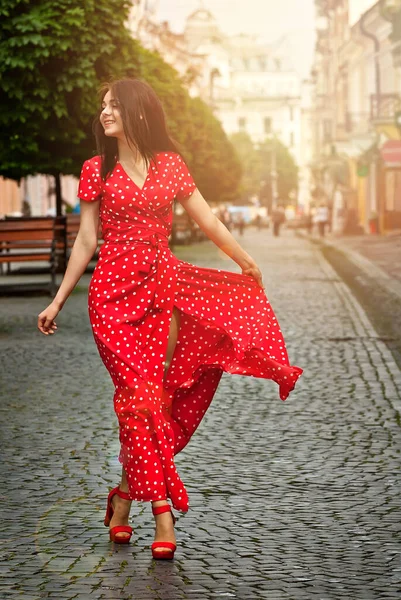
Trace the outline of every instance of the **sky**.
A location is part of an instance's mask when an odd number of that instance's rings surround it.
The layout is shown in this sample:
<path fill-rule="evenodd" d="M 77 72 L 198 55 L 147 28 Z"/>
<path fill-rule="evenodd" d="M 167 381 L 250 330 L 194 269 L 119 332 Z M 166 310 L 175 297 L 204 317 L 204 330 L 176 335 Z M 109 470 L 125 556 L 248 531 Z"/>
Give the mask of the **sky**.
<path fill-rule="evenodd" d="M 294 67 L 304 78 L 309 75 L 312 63 L 315 35 L 314 0 L 202 0 L 159 0 L 159 8 L 157 12 L 157 18 L 161 21 L 168 21 L 172 30 L 179 33 L 183 31 L 186 17 L 202 6 L 210 11 L 215 17 L 222 32 L 230 35 L 240 33 L 255 34 L 262 37 L 267 43 L 273 43 L 285 34 L 289 35 L 288 52 Z"/>
<path fill-rule="evenodd" d="M 359 19 L 362 14 L 377 2 L 377 0 L 349 0 L 349 16 L 350 24 L 352 25 Z"/>

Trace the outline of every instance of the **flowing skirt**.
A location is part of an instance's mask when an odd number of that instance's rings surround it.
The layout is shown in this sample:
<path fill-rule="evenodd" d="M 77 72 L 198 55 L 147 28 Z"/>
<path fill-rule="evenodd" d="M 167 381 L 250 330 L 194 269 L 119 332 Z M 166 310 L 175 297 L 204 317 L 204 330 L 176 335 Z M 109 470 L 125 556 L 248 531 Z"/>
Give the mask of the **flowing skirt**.
<path fill-rule="evenodd" d="M 285 401 L 303 370 L 290 364 L 281 330 L 263 289 L 249 276 L 218 269 L 199 267 L 178 259 L 166 248 L 156 257 L 157 248 L 144 244 L 122 249 L 114 244 L 104 244 L 89 289 L 89 312 L 93 332 L 101 357 L 115 384 L 114 407 L 119 422 L 121 448 L 119 459 L 126 471 L 131 499 L 141 501 L 152 501 L 170 498 L 174 507 L 184 512 L 188 510 L 188 495 L 175 467 L 174 456 L 186 446 L 205 414 L 216 391 L 223 372 L 274 380 L 278 384 L 280 398 Z M 179 333 L 172 361 L 166 375 L 164 370 L 170 324 L 174 306 L 181 312 Z"/>

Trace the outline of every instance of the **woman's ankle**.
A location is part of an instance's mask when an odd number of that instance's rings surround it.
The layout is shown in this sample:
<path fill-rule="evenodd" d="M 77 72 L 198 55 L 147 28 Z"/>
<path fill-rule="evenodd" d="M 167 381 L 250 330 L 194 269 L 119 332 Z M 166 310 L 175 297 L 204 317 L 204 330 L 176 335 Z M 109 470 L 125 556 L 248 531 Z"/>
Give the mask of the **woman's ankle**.
<path fill-rule="evenodd" d="M 127 483 L 121 481 L 118 487 L 121 492 L 129 494 L 129 488 L 127 484 Z"/>
<path fill-rule="evenodd" d="M 152 501 L 152 507 L 155 508 L 162 506 L 168 505 L 168 503 L 167 499 L 162 500 Z"/>

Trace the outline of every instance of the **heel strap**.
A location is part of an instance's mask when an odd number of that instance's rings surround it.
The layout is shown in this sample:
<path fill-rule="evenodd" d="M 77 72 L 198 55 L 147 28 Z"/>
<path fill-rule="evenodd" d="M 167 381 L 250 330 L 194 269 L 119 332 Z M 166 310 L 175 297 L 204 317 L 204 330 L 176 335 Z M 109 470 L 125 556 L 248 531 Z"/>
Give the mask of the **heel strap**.
<path fill-rule="evenodd" d="M 167 512 L 171 512 L 171 508 L 168 504 L 166 505 L 159 506 L 157 507 L 153 507 L 152 505 L 152 509 L 153 515 L 156 515 L 161 514 Z"/>
<path fill-rule="evenodd" d="M 118 488 L 116 492 L 118 496 L 126 500 L 131 500 L 129 493 L 124 492 Z"/>
<path fill-rule="evenodd" d="M 109 493 L 109 501 L 111 501 L 112 497 L 115 495 L 117 495 L 123 499 L 128 500 L 130 500 L 129 494 L 119 489 L 119 486 L 115 487 L 117 488 L 112 489 Z"/>

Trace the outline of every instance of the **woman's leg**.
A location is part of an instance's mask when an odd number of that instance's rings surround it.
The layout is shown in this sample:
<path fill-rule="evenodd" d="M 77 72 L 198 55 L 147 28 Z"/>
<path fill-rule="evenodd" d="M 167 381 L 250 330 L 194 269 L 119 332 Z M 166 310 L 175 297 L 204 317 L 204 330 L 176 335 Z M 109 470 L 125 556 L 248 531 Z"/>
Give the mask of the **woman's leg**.
<path fill-rule="evenodd" d="M 154 516 L 156 525 L 156 528 L 154 542 L 169 542 L 176 543 L 173 520 L 170 512 L 166 512 Z M 178 336 L 180 325 L 180 313 L 178 309 L 174 307 L 173 310 L 169 333 L 164 373 L 166 375 L 173 356 Z M 152 507 L 162 506 L 168 504 L 167 500 L 152 501 Z M 160 547 L 157 552 L 162 552 L 164 548 Z M 165 550 L 169 552 L 172 550 L 166 548 Z"/>
<path fill-rule="evenodd" d="M 171 363 L 178 337 L 180 326 L 180 321 L 181 315 L 179 310 L 175 306 L 173 309 L 169 333 L 167 348 L 165 364 L 164 371 L 165 376 L 167 372 Z"/>
<path fill-rule="evenodd" d="M 112 504 L 114 511 L 109 527 L 111 528 L 120 525 L 129 525 L 129 518 L 131 503 L 131 501 L 123 499 L 117 495 L 115 495 L 112 500 Z M 129 492 L 128 484 L 124 468 L 123 467 L 121 481 L 119 487 L 121 491 L 125 492 Z M 116 534 L 116 537 L 129 537 L 129 534 L 123 532 Z"/>

